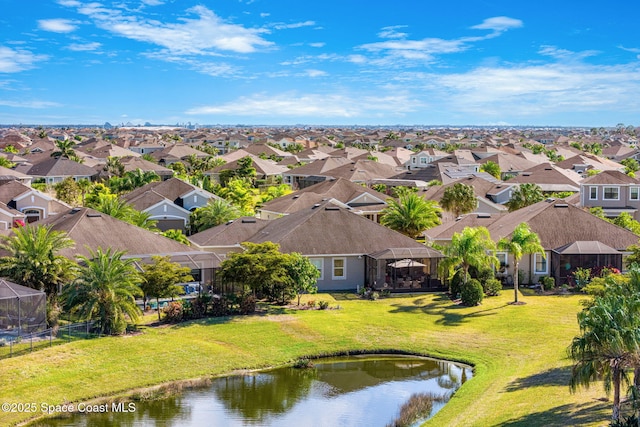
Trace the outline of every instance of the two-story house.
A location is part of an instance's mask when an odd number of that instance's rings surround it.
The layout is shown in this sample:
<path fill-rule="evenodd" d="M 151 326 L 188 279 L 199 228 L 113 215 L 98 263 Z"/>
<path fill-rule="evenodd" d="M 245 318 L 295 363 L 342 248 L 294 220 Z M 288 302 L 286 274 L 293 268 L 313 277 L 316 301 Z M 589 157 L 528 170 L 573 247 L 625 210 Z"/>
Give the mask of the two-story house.
<path fill-rule="evenodd" d="M 633 216 L 636 220 L 640 219 L 638 212 L 640 208 L 640 181 L 618 171 L 608 170 L 583 180 L 580 186 L 580 205 L 587 208 L 596 207 L 601 207 L 606 217 L 616 217 L 623 212 L 627 212 Z"/>

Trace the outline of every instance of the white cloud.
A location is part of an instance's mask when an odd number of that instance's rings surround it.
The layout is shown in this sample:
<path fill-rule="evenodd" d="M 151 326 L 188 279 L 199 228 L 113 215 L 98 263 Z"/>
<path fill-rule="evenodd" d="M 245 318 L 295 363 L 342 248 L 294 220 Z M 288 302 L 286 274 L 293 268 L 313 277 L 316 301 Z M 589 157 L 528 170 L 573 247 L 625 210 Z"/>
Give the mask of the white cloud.
<path fill-rule="evenodd" d="M 142 0 L 142 3 L 149 6 L 156 6 L 163 5 L 164 3 L 164 1 L 160 0 Z"/>
<path fill-rule="evenodd" d="M 269 48 L 274 44 L 261 37 L 265 30 L 247 28 L 237 24 L 230 23 L 221 18 L 204 6 L 196 6 L 187 10 L 188 13 L 196 15 L 198 18 L 180 18 L 178 23 L 161 22 L 129 14 L 125 15 L 120 10 L 107 8 L 98 3 L 76 4 L 78 12 L 94 20 L 98 27 L 123 37 L 160 46 L 176 54 L 189 55 L 209 55 L 219 51 L 224 51 L 238 53 L 252 53 L 261 48 Z"/>
<path fill-rule="evenodd" d="M 558 64 L 526 65 L 511 68 L 503 67 L 490 68 L 486 67 L 478 68 L 466 73 L 443 75 L 430 74 L 425 77 L 426 90 L 431 92 L 431 96 L 439 97 L 453 110 L 482 117 L 489 116 L 501 117 L 548 115 L 572 112 L 595 112 L 605 108 L 611 111 L 625 111 L 637 109 L 640 105 L 640 70 L 637 64 L 608 66 L 580 64 Z"/>
<path fill-rule="evenodd" d="M 327 44 L 323 42 L 315 42 L 313 43 L 309 43 L 309 46 L 312 47 L 317 48 L 321 48 L 325 46 Z"/>
<path fill-rule="evenodd" d="M 367 62 L 383 66 L 393 65 L 397 67 L 416 65 L 422 65 L 422 63 L 434 61 L 437 55 L 448 54 L 462 52 L 469 49 L 472 43 L 496 37 L 508 29 L 522 27 L 522 21 L 506 17 L 494 17 L 486 19 L 480 24 L 470 27 L 474 29 L 491 29 L 492 33 L 484 36 L 462 37 L 454 39 L 428 38 L 417 40 L 408 39 L 408 33 L 396 31 L 405 26 L 394 26 L 384 27 L 378 36 L 389 40 L 379 42 L 369 43 L 358 46 L 356 48 L 380 56 Z"/>
<path fill-rule="evenodd" d="M 40 29 L 47 31 L 59 33 L 69 33 L 74 31 L 77 29 L 77 25 L 73 21 L 65 19 L 49 19 L 45 20 L 39 20 L 38 25 Z"/>
<path fill-rule="evenodd" d="M 405 94 L 396 94 L 389 96 L 363 96 L 352 98 L 342 94 L 336 95 L 309 94 L 303 95 L 292 93 L 288 93 L 275 96 L 267 96 L 261 93 L 250 97 L 241 97 L 231 102 L 218 105 L 195 107 L 185 112 L 189 115 L 200 115 L 205 116 L 212 115 L 289 118 L 291 117 L 313 119 L 330 119 L 378 116 L 389 117 L 398 117 L 408 112 L 414 111 L 422 104 Z"/>
<path fill-rule="evenodd" d="M 575 52 L 564 49 L 561 49 L 554 46 L 548 46 L 546 45 L 541 47 L 538 53 L 542 55 L 552 57 L 561 60 L 580 60 L 589 57 L 597 55 L 599 53 L 598 51 L 590 50 L 579 52 Z"/>
<path fill-rule="evenodd" d="M 302 22 L 287 24 L 283 23 L 278 23 L 272 24 L 272 27 L 277 30 L 288 29 L 292 29 L 316 25 L 317 24 L 313 21 L 308 21 L 310 20 Z"/>
<path fill-rule="evenodd" d="M 325 71 L 313 69 L 308 69 L 306 70 L 305 71 L 305 75 L 312 78 L 319 77 L 327 76 L 328 75 Z"/>
<path fill-rule="evenodd" d="M 40 101 L 14 101 L 4 100 L 0 99 L 0 106 L 3 106 L 13 108 L 41 109 L 46 108 L 52 108 L 59 107 L 62 105 L 56 102 Z"/>
<path fill-rule="evenodd" d="M 97 50 L 102 46 L 101 43 L 96 42 L 93 42 L 89 43 L 85 43 L 83 44 L 75 43 L 68 46 L 67 49 L 74 51 L 93 51 Z"/>
<path fill-rule="evenodd" d="M 488 30 L 492 30 L 498 32 L 502 32 L 506 31 L 510 29 L 519 28 L 523 27 L 523 22 L 520 20 L 502 16 L 485 19 L 482 23 L 471 27 L 473 29 Z"/>
<path fill-rule="evenodd" d="M 398 29 L 408 27 L 405 25 L 399 25 L 397 26 L 393 26 L 383 27 L 381 31 L 378 33 L 378 37 L 382 38 L 393 39 L 404 39 L 409 35 L 406 33 L 397 31 Z"/>
<path fill-rule="evenodd" d="M 48 59 L 48 55 L 38 55 L 26 50 L 18 49 L 14 49 L 4 46 L 0 46 L 0 73 L 13 73 L 35 68 L 36 63 L 44 61 Z"/>
<path fill-rule="evenodd" d="M 269 17 L 272 14 L 268 13 L 260 13 L 260 15 L 259 16 L 263 18 Z"/>

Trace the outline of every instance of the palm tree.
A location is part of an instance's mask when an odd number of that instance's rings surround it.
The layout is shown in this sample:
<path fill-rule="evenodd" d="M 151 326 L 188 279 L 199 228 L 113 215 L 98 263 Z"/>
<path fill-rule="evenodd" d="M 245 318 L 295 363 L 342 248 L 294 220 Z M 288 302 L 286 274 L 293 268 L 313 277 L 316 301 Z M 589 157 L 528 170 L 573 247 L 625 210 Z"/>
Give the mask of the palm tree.
<path fill-rule="evenodd" d="M 467 281 L 469 268 L 473 266 L 479 269 L 499 265 L 499 261 L 495 256 L 496 245 L 491 239 L 489 232 L 486 227 L 465 227 L 461 233 L 454 233 L 450 245 L 445 248 L 445 254 L 454 260 L 452 262 L 460 266 L 464 273 L 464 281 Z"/>
<path fill-rule="evenodd" d="M 122 177 L 125 172 L 125 167 L 119 157 L 115 157 L 109 156 L 103 169 L 109 176 L 113 176 Z"/>
<path fill-rule="evenodd" d="M 544 250 L 540 242 L 539 236 L 531 230 L 528 224 L 524 222 L 515 227 L 510 239 L 502 238 L 498 243 L 498 248 L 507 251 L 513 256 L 515 269 L 514 280 L 514 295 L 515 293 L 514 303 L 518 303 L 518 272 L 519 262 L 523 255 L 537 253 L 546 258 Z"/>
<path fill-rule="evenodd" d="M 73 148 L 75 144 L 75 140 L 66 139 L 68 140 L 60 140 L 55 142 L 55 147 L 56 145 L 57 150 L 51 153 L 51 157 L 58 158 L 62 157 L 63 158 L 72 159 L 70 160 L 78 161 L 79 159 Z"/>
<path fill-rule="evenodd" d="M 191 215 L 190 221 L 192 232 L 199 232 L 216 226 L 222 224 L 239 217 L 240 213 L 237 208 L 225 200 L 215 198 L 217 199 L 210 199 L 206 205 L 195 210 Z"/>
<path fill-rule="evenodd" d="M 148 212 L 140 211 L 132 208 L 125 220 L 130 223 L 137 226 L 153 232 L 160 231 L 156 226 L 157 224 L 157 220 L 151 219 L 152 214 Z"/>
<path fill-rule="evenodd" d="M 163 236 L 176 241 L 186 245 L 190 247 L 191 243 L 182 231 L 183 230 L 177 229 L 169 229 L 161 233 Z"/>
<path fill-rule="evenodd" d="M 91 251 L 89 257 L 79 257 L 81 265 L 77 279 L 64 291 L 65 306 L 74 313 L 78 314 L 82 319 L 97 320 L 101 333 L 106 334 L 120 334 L 126 329 L 127 316 L 131 321 L 137 321 L 141 312 L 135 301 L 135 297 L 143 295 L 138 285 L 142 280 L 135 267 L 135 259 L 122 259 L 125 253 L 121 251 L 103 250 L 99 248 L 95 252 Z"/>
<path fill-rule="evenodd" d="M 462 183 L 455 183 L 454 185 L 446 188 L 440 203 L 443 209 L 453 213 L 457 217 L 463 214 L 469 213 L 475 210 L 478 203 L 473 187 Z"/>
<path fill-rule="evenodd" d="M 64 232 L 54 231 L 49 227 L 38 225 L 40 226 L 26 226 L 13 229 L 13 235 L 1 237 L 0 249 L 6 251 L 8 255 L 0 258 L 0 276 L 6 277 L 17 284 L 44 291 L 50 301 L 54 299 L 62 285 L 67 284 L 74 276 L 75 266 L 73 262 L 58 254 L 60 250 L 73 247 L 74 243 Z"/>
<path fill-rule="evenodd" d="M 593 302 L 578 314 L 578 319 L 581 335 L 574 337 L 568 351 L 570 357 L 576 362 L 572 369 L 572 376 L 570 386 L 572 391 L 576 390 L 578 386 L 588 387 L 593 382 L 604 380 L 605 391 L 609 393 L 613 387 L 613 402 L 612 421 L 618 421 L 620 417 L 620 391 L 622 383 L 630 383 L 625 371 L 630 367 L 638 365 L 638 355 L 640 351 L 640 324 L 638 315 L 640 311 L 640 300 L 637 296 L 632 298 L 618 284 L 611 284 L 604 295 L 596 297 Z"/>
<path fill-rule="evenodd" d="M 519 188 L 513 191 L 511 199 L 506 204 L 510 212 L 517 210 L 544 200 L 544 196 L 541 187 L 534 183 L 524 183 L 519 185 Z"/>
<path fill-rule="evenodd" d="M 113 194 L 99 194 L 97 203 L 93 203 L 90 207 L 98 211 L 106 214 L 118 219 L 125 220 L 131 215 L 133 208 L 128 204 Z"/>
<path fill-rule="evenodd" d="M 441 209 L 435 201 L 429 200 L 425 200 L 416 194 L 411 192 L 401 196 L 398 201 L 391 199 L 386 200 L 388 205 L 381 213 L 381 224 L 414 239 L 426 230 L 440 224 Z"/>
<path fill-rule="evenodd" d="M 497 179 L 501 179 L 501 172 L 500 167 L 497 163 L 490 161 L 485 162 L 480 168 L 480 171 L 488 173 Z"/>

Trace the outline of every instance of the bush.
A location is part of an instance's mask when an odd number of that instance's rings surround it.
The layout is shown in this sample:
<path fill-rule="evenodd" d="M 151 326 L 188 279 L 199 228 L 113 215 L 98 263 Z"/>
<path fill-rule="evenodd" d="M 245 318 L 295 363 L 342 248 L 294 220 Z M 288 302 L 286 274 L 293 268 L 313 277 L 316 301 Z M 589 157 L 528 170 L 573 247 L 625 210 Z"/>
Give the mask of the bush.
<path fill-rule="evenodd" d="M 499 296 L 502 290 L 502 284 L 499 280 L 494 278 L 495 279 L 490 279 L 485 282 L 483 286 L 484 292 L 487 296 Z"/>
<path fill-rule="evenodd" d="M 212 306 L 212 310 L 211 312 L 212 316 L 217 317 L 225 316 L 230 314 L 229 302 L 226 296 L 222 295 L 222 296 L 213 298 Z"/>
<path fill-rule="evenodd" d="M 461 292 L 461 286 L 464 280 L 464 273 L 462 270 L 458 270 L 453 276 L 450 281 L 450 294 L 452 298 L 457 298 L 457 297 Z"/>
<path fill-rule="evenodd" d="M 191 314 L 192 318 L 196 319 L 204 317 L 207 315 L 208 307 L 211 304 L 213 296 L 206 294 L 202 294 L 193 300 L 191 304 Z"/>
<path fill-rule="evenodd" d="M 483 289 L 481 283 L 476 279 L 470 279 L 468 282 L 462 285 L 460 290 L 461 296 L 461 301 L 463 305 L 468 306 L 475 306 L 482 302 L 483 298 Z"/>
<path fill-rule="evenodd" d="M 492 268 L 487 268 L 479 270 L 474 267 L 469 268 L 469 273 L 472 278 L 479 280 L 483 287 L 487 281 L 495 278 L 494 272 Z"/>
<path fill-rule="evenodd" d="M 544 290 L 550 290 L 554 288 L 555 286 L 555 278 L 548 276 L 546 276 L 541 279 Z"/>
<path fill-rule="evenodd" d="M 307 303 L 307 307 L 311 308 L 315 308 L 316 306 L 316 301 L 314 300 L 309 300 Z"/>
<path fill-rule="evenodd" d="M 573 272 L 572 276 L 575 283 L 576 288 L 580 290 L 584 288 L 591 280 L 591 270 L 586 268 L 578 268 Z"/>
<path fill-rule="evenodd" d="M 239 305 L 239 310 L 241 314 L 253 314 L 256 310 L 256 297 L 251 294 L 246 294 L 242 296 Z"/>
<path fill-rule="evenodd" d="M 182 302 L 178 301 L 173 301 L 168 303 L 168 304 L 163 310 L 165 314 L 165 320 L 170 323 L 177 323 L 182 321 L 184 316 L 184 308 Z"/>
<path fill-rule="evenodd" d="M 326 310 L 328 308 L 329 304 L 329 302 L 325 301 L 319 301 L 318 304 L 319 309 L 322 310 Z"/>

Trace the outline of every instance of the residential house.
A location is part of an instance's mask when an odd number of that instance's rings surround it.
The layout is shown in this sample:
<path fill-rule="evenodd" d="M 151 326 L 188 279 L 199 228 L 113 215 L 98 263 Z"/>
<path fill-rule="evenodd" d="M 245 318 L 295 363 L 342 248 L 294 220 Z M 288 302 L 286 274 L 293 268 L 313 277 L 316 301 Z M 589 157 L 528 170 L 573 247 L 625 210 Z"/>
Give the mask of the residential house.
<path fill-rule="evenodd" d="M 364 286 L 403 290 L 429 289 L 441 284 L 437 279 L 437 262 L 443 255 L 439 252 L 401 234 L 351 212 L 326 200 L 311 207 L 271 221 L 251 223 L 240 223 L 236 220 L 230 225 L 223 225 L 201 232 L 220 236 L 224 234 L 217 229 L 230 230 L 236 234 L 243 225 L 259 231 L 247 238 L 245 234 L 238 236 L 233 243 L 238 244 L 246 241 L 255 243 L 272 242 L 279 244 L 283 253 L 297 252 L 307 256 L 320 272 L 317 288 L 322 291 L 355 290 Z M 392 265 L 403 260 L 413 261 L 414 268 L 401 269 L 399 264 Z M 198 233 L 190 237 L 194 243 L 203 242 Z M 233 242 L 225 238 L 224 243 L 228 246 Z M 207 244 L 215 245 L 215 239 L 211 239 Z"/>
<path fill-rule="evenodd" d="M 584 179 L 580 186 L 580 205 L 585 208 L 600 207 L 602 208 L 606 217 L 614 218 L 618 216 L 623 212 L 631 214 L 636 220 L 640 220 L 640 215 L 638 212 L 640 208 L 640 181 L 621 172 L 617 171 L 604 171 L 596 175 Z"/>
<path fill-rule="evenodd" d="M 22 214 L 19 218 L 23 218 L 27 222 L 33 222 L 55 216 L 72 208 L 64 203 L 24 184 L 15 180 L 6 182 L 0 186 L 0 201 L 10 209 L 16 210 Z"/>
<path fill-rule="evenodd" d="M 151 219 L 157 220 L 157 227 L 163 231 L 170 229 L 179 229 L 185 233 L 191 212 L 197 208 L 206 205 L 210 199 L 219 199 L 219 197 L 200 188 L 176 178 L 171 178 L 167 180 L 150 183 L 122 196 L 123 200 L 131 205 L 137 210 L 149 213 Z"/>
<path fill-rule="evenodd" d="M 93 180 L 100 173 L 93 168 L 66 158 L 52 158 L 50 157 L 42 161 L 31 166 L 26 174 L 31 175 L 36 180 L 40 180 L 47 184 L 55 184 L 60 182 L 69 177 L 77 181 L 84 179 Z"/>

